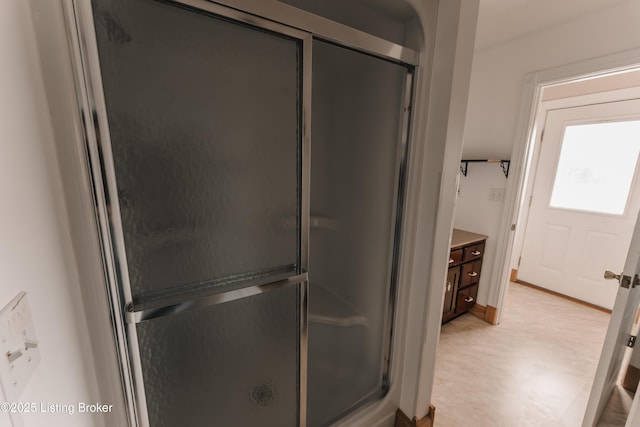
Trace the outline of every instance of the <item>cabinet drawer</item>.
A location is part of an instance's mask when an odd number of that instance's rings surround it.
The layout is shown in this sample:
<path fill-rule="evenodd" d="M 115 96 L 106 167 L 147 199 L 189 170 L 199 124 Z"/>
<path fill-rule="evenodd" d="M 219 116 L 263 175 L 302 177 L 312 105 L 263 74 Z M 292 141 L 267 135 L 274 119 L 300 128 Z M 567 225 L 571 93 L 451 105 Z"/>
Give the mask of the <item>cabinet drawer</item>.
<path fill-rule="evenodd" d="M 470 285 L 474 283 L 478 283 L 480 276 L 482 262 L 483 261 L 479 260 L 462 265 L 462 271 L 459 288 L 462 288 Z"/>
<path fill-rule="evenodd" d="M 465 262 L 480 258 L 484 255 L 484 251 L 485 243 L 483 242 L 475 245 L 464 248 L 464 254 L 463 259 Z"/>
<path fill-rule="evenodd" d="M 449 266 L 455 265 L 461 262 L 463 258 L 463 249 L 458 249 L 450 251 L 449 264 Z"/>
<path fill-rule="evenodd" d="M 457 291 L 457 299 L 456 314 L 458 314 L 466 311 L 473 306 L 476 302 L 478 287 L 478 285 L 474 285 Z"/>

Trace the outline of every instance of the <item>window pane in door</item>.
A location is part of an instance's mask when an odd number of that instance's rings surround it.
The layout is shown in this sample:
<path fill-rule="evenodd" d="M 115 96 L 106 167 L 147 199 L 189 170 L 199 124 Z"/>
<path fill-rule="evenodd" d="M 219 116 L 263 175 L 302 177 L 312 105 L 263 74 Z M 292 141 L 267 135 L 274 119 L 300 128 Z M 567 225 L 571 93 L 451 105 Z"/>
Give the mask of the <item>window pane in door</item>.
<path fill-rule="evenodd" d="M 576 210 L 606 214 L 620 215 L 624 213 L 635 173 L 640 147 L 640 121 L 621 121 L 614 122 L 574 125 L 566 126 L 564 135 L 550 203 L 550 207 Z"/>
<path fill-rule="evenodd" d="M 299 270 L 300 76 L 301 41 L 164 2 L 148 0 L 92 0 L 122 223 L 132 290 L 135 299 L 191 285 L 223 282 L 261 275 Z"/>

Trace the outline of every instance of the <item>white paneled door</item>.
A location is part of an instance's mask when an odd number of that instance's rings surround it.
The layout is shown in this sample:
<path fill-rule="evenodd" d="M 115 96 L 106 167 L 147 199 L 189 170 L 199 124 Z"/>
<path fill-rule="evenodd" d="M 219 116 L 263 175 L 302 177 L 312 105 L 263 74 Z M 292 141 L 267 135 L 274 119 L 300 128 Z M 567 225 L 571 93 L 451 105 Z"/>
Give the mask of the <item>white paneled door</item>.
<path fill-rule="evenodd" d="M 602 278 L 605 269 L 620 271 L 623 266 L 640 206 L 640 185 L 638 181 L 638 154 L 640 150 L 640 100 L 630 100 L 547 111 L 544 139 L 541 144 L 525 237 L 517 279 L 603 307 L 612 309 L 616 295 L 616 288 Z"/>
<path fill-rule="evenodd" d="M 618 282 L 609 281 L 615 291 L 615 301 L 597 369 L 583 420 L 582 427 L 592 427 L 596 425 L 609 399 L 620 372 L 624 355 L 626 351 L 640 299 L 640 285 L 638 277 L 640 270 L 640 221 L 638 221 L 632 234 L 630 246 L 624 262 L 624 268 L 618 278 Z M 640 427 L 640 414 L 638 410 L 638 400 L 640 393 L 637 392 L 625 427 Z"/>

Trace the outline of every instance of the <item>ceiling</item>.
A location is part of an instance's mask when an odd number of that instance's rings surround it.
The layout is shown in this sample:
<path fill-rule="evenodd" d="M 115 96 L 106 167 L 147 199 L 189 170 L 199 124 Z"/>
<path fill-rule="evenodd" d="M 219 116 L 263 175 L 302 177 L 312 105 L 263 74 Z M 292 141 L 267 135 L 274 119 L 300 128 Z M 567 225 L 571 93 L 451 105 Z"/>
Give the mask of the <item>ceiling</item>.
<path fill-rule="evenodd" d="M 611 6 L 617 3 L 634 0 L 480 0 L 480 6 L 478 26 L 476 38 L 476 48 L 484 48 L 502 43 L 543 29 L 552 26 L 566 22 L 582 15 L 594 12 Z"/>

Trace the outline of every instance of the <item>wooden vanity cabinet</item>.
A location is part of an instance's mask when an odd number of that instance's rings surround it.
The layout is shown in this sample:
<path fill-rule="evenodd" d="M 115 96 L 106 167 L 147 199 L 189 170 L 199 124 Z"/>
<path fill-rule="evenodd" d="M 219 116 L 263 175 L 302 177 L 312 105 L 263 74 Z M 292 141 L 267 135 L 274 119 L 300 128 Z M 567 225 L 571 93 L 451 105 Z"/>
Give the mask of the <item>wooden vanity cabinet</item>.
<path fill-rule="evenodd" d="M 459 277 L 460 271 L 459 267 L 451 267 L 448 271 L 447 279 L 445 285 L 444 309 L 443 310 L 443 322 L 454 317 L 454 314 L 456 305 L 454 299 L 455 294 L 454 289 Z"/>
<path fill-rule="evenodd" d="M 464 313 L 474 306 L 476 302 L 484 252 L 486 236 L 461 230 L 454 229 L 449 259 L 449 268 L 446 280 L 442 324 Z"/>

